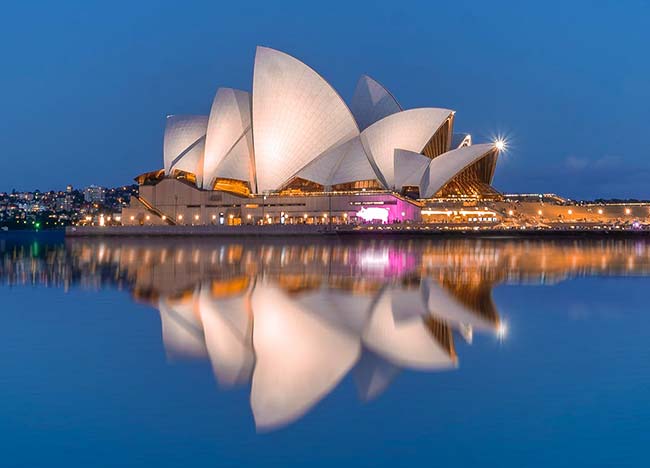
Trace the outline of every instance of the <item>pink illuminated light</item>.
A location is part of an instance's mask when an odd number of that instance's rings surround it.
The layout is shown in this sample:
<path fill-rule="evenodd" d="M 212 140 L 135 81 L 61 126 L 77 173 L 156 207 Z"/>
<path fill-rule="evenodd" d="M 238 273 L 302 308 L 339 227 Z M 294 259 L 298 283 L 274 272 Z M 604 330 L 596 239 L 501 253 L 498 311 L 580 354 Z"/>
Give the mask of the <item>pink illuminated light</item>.
<path fill-rule="evenodd" d="M 363 207 L 357 212 L 357 216 L 368 222 L 376 220 L 381 220 L 383 224 L 388 223 L 389 212 L 388 209 L 375 207 Z"/>

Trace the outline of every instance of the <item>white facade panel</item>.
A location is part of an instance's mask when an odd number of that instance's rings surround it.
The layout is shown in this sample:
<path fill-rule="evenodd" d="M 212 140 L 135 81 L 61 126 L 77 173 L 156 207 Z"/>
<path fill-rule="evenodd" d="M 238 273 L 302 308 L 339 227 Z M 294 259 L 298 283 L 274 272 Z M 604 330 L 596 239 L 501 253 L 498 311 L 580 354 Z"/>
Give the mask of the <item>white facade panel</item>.
<path fill-rule="evenodd" d="M 367 75 L 363 75 L 358 82 L 353 97 L 350 108 L 356 120 L 360 130 L 363 130 L 386 116 L 400 112 L 402 109 L 392 94 L 379 83 Z"/>
<path fill-rule="evenodd" d="M 431 138 L 446 120 L 451 116 L 453 111 L 447 109 L 431 108 L 421 108 L 403 111 L 386 117 L 370 126 L 361 133 L 361 140 L 366 151 L 374 160 L 390 188 L 394 187 L 394 149 L 402 149 L 420 153 Z"/>
<path fill-rule="evenodd" d="M 431 161 L 428 171 L 428 177 L 423 180 L 420 189 L 420 196 L 424 198 L 430 198 L 436 193 L 448 182 L 456 175 L 466 168 L 494 151 L 496 147 L 491 143 L 486 143 L 464 147 L 444 153 Z"/>
<path fill-rule="evenodd" d="M 208 122 L 204 163 L 204 188 L 211 188 L 216 177 L 227 177 L 217 173 L 217 168 L 251 127 L 251 100 L 250 93 L 244 91 L 228 88 L 219 88 L 213 101 Z M 246 160 L 244 164 L 252 165 L 252 143 L 248 155 L 244 155 Z M 249 180 L 248 176 L 242 180 Z"/>
<path fill-rule="evenodd" d="M 352 114 L 335 90 L 313 70 L 298 60 L 284 53 L 265 47 L 258 47 L 256 52 L 253 83 L 253 102 L 252 107 L 257 186 L 259 192 L 277 189 L 299 170 L 314 158 L 329 149 L 358 135 L 358 128 Z"/>

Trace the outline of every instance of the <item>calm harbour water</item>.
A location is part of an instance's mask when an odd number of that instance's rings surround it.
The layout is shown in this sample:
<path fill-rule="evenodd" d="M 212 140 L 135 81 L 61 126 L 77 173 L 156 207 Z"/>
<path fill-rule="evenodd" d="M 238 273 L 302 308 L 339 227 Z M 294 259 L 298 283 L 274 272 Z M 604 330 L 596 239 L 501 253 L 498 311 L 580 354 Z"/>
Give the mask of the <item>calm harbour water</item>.
<path fill-rule="evenodd" d="M 401 240 L 357 239 L 344 241 L 221 239 L 65 239 L 50 235 L 0 235 L 0 446 L 3 466 L 456 466 L 644 466 L 650 435 L 649 310 L 650 240 L 517 240 L 499 239 Z"/>

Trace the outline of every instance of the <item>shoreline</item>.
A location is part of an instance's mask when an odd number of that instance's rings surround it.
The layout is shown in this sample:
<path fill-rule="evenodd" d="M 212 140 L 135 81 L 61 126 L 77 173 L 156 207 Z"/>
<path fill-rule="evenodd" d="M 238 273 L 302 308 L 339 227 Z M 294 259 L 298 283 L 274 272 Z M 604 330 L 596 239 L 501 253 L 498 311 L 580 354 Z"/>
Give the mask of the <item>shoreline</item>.
<path fill-rule="evenodd" d="M 84 227 L 69 227 L 65 229 L 65 238 L 92 237 L 243 237 L 342 237 L 414 237 L 447 238 L 467 237 L 478 238 L 641 238 L 650 238 L 650 230 L 626 229 L 495 229 L 488 228 L 477 229 L 446 229 L 437 227 L 433 228 L 425 226 L 371 226 L 367 227 L 351 226 L 296 225 L 288 226 L 274 225 L 270 226 L 211 226 L 131 226 L 109 227 L 88 226 Z"/>

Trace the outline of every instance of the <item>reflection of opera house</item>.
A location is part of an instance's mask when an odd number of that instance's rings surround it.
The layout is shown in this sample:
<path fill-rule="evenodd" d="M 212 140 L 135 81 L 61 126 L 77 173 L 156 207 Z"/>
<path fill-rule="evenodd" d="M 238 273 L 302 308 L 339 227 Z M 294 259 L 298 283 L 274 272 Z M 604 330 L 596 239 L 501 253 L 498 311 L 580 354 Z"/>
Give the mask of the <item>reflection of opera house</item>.
<path fill-rule="evenodd" d="M 290 245 L 196 244 L 187 248 L 178 244 L 133 244 L 90 243 L 73 245 L 80 257 L 118 264 L 121 271 L 134 280 L 134 296 L 155 306 L 160 314 L 164 346 L 169 359 L 209 359 L 220 386 L 250 385 L 251 406 L 258 429 L 270 429 L 285 425 L 299 418 L 335 388 L 346 375 L 352 374 L 361 399 L 369 400 L 379 396 L 402 370 L 439 371 L 457 368 L 456 339 L 471 342 L 475 333 L 498 335 L 504 328 L 492 299 L 493 278 L 484 274 L 467 276 L 451 271 L 440 277 L 421 278 L 418 255 L 409 249 L 384 246 Z"/>
<path fill-rule="evenodd" d="M 377 397 L 391 384 L 401 370 L 436 371 L 456 369 L 462 359 L 464 343 L 481 336 L 502 336 L 506 328 L 491 294 L 498 284 L 547 284 L 578 276 L 648 276 L 650 272 L 650 249 L 647 242 L 613 241 L 552 242 L 544 241 L 521 242 L 498 240 L 399 241 L 367 240 L 356 242 L 305 242 L 298 239 L 280 241 L 192 239 L 155 239 L 85 240 L 71 239 L 65 245 L 0 244 L 0 281 L 7 284 L 79 285 L 94 288 L 115 287 L 131 291 L 133 298 L 159 310 L 165 349 L 169 359 L 208 358 L 220 386 L 250 385 L 252 408 L 258 428 L 267 429 L 294 422 L 334 389 L 346 375 L 351 375 L 363 401 Z"/>
<path fill-rule="evenodd" d="M 203 283 L 189 296 L 161 299 L 159 303 L 165 347 L 170 357 L 209 357 L 216 377 L 222 386 L 251 383 L 251 403 L 257 426 L 267 428 L 283 425 L 298 418 L 334 388 L 348 372 L 353 371 L 362 398 L 371 399 L 383 391 L 400 369 L 441 370 L 456 367 L 456 361 L 452 331 L 458 323 L 447 323 L 427 311 L 428 306 L 441 309 L 452 318 L 470 320 L 478 329 L 493 330 L 498 322 L 496 317 L 488 319 L 473 313 L 437 285 L 426 284 L 428 302 L 424 300 L 420 288 L 388 287 L 362 293 L 325 287 L 294 293 L 274 282 L 242 280 L 238 283 L 218 281 Z"/>
<path fill-rule="evenodd" d="M 437 197 L 499 199 L 500 195 L 491 186 L 499 150 L 495 144 L 472 144 L 471 135 L 454 133 L 454 111 L 440 108 L 420 108 L 404 110 L 390 93 L 372 78 L 364 76 L 359 80 L 350 108 L 320 75 L 299 60 L 273 49 L 258 46 L 255 58 L 252 92 L 219 87 L 208 115 L 170 115 L 167 119 L 164 141 L 164 169 L 138 176 L 139 195 L 122 214 L 122 224 L 290 224 L 355 223 L 363 221 L 399 222 L 419 221 L 425 200 Z"/>

